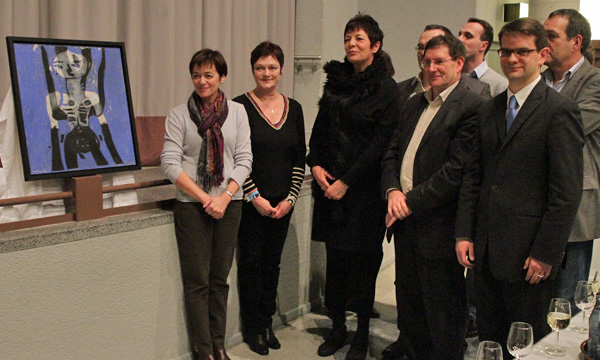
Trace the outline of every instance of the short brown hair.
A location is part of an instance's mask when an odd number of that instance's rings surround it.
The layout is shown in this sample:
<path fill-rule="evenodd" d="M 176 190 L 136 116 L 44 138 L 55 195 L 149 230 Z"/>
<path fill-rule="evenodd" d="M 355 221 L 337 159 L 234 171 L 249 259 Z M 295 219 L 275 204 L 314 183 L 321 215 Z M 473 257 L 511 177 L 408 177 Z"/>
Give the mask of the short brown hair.
<path fill-rule="evenodd" d="M 253 51 L 252 50 L 251 55 L 250 62 L 253 69 L 255 63 L 261 58 L 265 57 L 272 56 L 279 62 L 280 67 L 283 67 L 284 63 L 284 54 L 280 46 L 276 44 L 269 41 L 263 41 L 255 47 Z"/>
<path fill-rule="evenodd" d="M 428 41 L 425 47 L 424 52 L 425 53 L 430 49 L 436 48 L 442 46 L 448 46 L 449 54 L 453 60 L 455 60 L 460 57 L 466 57 L 466 50 L 464 44 L 457 38 L 453 35 L 449 35 L 439 35 L 432 38 Z"/>
<path fill-rule="evenodd" d="M 355 31 L 361 30 L 365 31 L 371 43 L 371 49 L 378 42 L 380 42 L 380 49 L 384 48 L 383 47 L 383 42 L 384 34 L 380 28 L 378 22 L 374 18 L 369 15 L 365 14 L 359 12 L 359 13 L 349 20 L 346 25 L 344 31 L 344 36 L 350 32 Z"/>
<path fill-rule="evenodd" d="M 227 76 L 227 64 L 224 58 L 220 52 L 216 50 L 205 48 L 195 53 L 192 57 L 189 64 L 189 71 L 192 76 L 195 65 L 196 66 L 200 67 L 204 65 L 214 65 L 217 72 L 220 76 Z"/>
<path fill-rule="evenodd" d="M 582 42 L 580 50 L 583 55 L 586 55 L 588 49 L 590 45 L 591 35 L 591 27 L 589 21 L 580 13 L 576 10 L 572 9 L 560 9 L 552 12 L 548 17 L 548 19 L 552 18 L 556 16 L 561 16 L 567 20 L 568 20 L 568 24 L 566 28 L 566 34 L 569 40 L 573 38 L 578 35 L 582 35 Z"/>
<path fill-rule="evenodd" d="M 507 34 L 511 34 L 518 33 L 529 36 L 533 36 L 537 52 L 548 46 L 548 42 L 547 35 L 545 29 L 542 24 L 538 21 L 532 18 L 519 18 L 508 23 L 503 26 L 499 34 L 499 39 L 500 45 L 503 36 Z"/>

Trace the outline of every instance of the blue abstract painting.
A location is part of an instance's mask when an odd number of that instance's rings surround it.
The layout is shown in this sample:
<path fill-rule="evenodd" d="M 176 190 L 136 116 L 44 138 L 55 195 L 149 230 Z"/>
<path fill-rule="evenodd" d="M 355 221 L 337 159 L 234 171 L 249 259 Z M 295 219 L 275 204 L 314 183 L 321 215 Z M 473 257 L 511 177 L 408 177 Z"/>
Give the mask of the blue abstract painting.
<path fill-rule="evenodd" d="M 15 100 L 26 179 L 60 177 L 109 172 L 139 168 L 139 156 L 135 134 L 135 124 L 131 105 L 127 72 L 124 56 L 124 46 L 120 43 L 99 43 L 70 41 L 53 41 L 47 39 L 9 38 L 9 53 Z"/>

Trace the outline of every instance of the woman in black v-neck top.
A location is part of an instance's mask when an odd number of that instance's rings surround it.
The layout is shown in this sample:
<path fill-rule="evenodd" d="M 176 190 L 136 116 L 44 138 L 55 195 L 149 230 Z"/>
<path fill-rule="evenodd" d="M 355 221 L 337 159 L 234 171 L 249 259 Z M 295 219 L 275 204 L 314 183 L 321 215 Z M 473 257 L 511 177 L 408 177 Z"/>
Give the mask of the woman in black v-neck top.
<path fill-rule="evenodd" d="M 243 185 L 246 202 L 243 206 L 238 241 L 238 281 L 243 335 L 251 350 L 262 355 L 268 354 L 269 348 L 278 349 L 280 345 L 272 330 L 272 317 L 276 311 L 276 299 L 281 256 L 295 202 L 298 196 L 304 175 L 306 146 L 305 141 L 303 112 L 300 104 L 276 91 L 284 61 L 283 53 L 278 45 L 265 41 L 252 50 L 251 59 L 253 75 L 257 85 L 255 89 L 232 99 L 244 105 L 249 118 L 253 158 L 252 171 Z"/>

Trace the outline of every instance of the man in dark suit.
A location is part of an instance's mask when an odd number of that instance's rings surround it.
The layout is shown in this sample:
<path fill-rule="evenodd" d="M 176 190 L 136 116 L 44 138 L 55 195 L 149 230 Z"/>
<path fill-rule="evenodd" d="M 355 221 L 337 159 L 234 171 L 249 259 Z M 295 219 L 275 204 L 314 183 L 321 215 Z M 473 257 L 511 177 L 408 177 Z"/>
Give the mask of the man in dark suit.
<path fill-rule="evenodd" d="M 468 89 L 460 75 L 465 59 L 465 46 L 453 35 L 440 35 L 426 42 L 422 63 L 423 73 L 431 86 L 430 90 L 412 97 L 407 103 L 383 160 L 382 189 L 389 203 L 386 221 L 389 236 L 394 235 L 396 259 L 396 291 L 399 325 L 401 336 L 397 343 L 404 347 L 383 355 L 387 358 L 406 356 L 418 360 L 437 359 L 443 354 L 444 359 L 462 360 L 464 355 L 463 341 L 467 330 L 467 311 L 464 276 L 464 269 L 455 261 L 454 242 L 454 227 L 458 196 L 463 171 L 468 162 L 477 113 L 484 100 Z"/>
<path fill-rule="evenodd" d="M 551 331 L 546 322 L 547 311 L 552 295 L 552 279 L 562 259 L 564 250 L 581 196 L 583 171 L 583 135 L 580 112 L 576 104 L 547 86 L 541 79 L 540 70 L 548 55 L 548 41 L 543 26 L 534 19 L 524 18 L 506 24 L 499 33 L 501 66 L 509 81 L 508 89 L 482 106 L 478 117 L 477 132 L 473 146 L 473 161 L 463 179 L 457 215 L 456 234 L 456 256 L 463 266 L 475 269 L 477 320 L 480 340 L 492 340 L 505 345 L 511 322 L 523 321 L 532 324 L 535 339 L 540 339 Z M 512 357 L 506 352 L 505 360 Z"/>
<path fill-rule="evenodd" d="M 428 81 L 424 76 L 423 70 L 421 67 L 421 63 L 423 60 L 425 44 L 433 37 L 441 35 L 452 35 L 452 32 L 445 26 L 435 24 L 431 24 L 426 26 L 419 39 L 416 47 L 418 64 L 421 70 L 415 77 L 411 77 L 398 83 L 400 94 L 401 106 L 405 105 L 409 98 L 417 94 L 424 92 L 430 88 L 430 85 Z M 475 79 L 464 76 L 465 80 L 464 81 L 468 89 L 479 95 L 485 99 L 488 99 L 492 97 L 489 84 L 481 82 Z"/>
<path fill-rule="evenodd" d="M 591 30 L 589 22 L 575 9 L 560 9 L 551 13 L 544 24 L 549 41 L 550 52 L 546 62 L 548 69 L 542 75 L 547 85 L 576 102 L 581 110 L 585 136 L 583 192 L 581 201 L 569 239 L 563 264 L 559 269 L 554 288 L 554 296 L 569 299 L 573 305 L 572 314 L 578 312 L 574 302 L 574 294 L 578 280 L 588 280 L 590 271 L 594 239 L 600 237 L 600 191 L 599 187 L 600 169 L 600 70 L 586 61 L 584 56 L 590 44 Z"/>

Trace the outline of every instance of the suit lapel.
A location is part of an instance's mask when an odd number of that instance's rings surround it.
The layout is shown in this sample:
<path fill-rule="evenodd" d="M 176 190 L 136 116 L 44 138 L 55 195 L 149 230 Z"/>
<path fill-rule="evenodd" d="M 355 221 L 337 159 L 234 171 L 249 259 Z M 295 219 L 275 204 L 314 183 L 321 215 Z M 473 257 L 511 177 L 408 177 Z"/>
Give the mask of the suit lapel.
<path fill-rule="evenodd" d="M 401 147 L 399 147 L 399 153 L 403 154 L 408 146 L 414 133 L 417 124 L 424 110 L 428 103 L 427 99 L 425 98 L 424 93 L 420 93 L 415 95 L 415 97 L 419 97 L 418 106 L 406 106 L 404 111 L 410 111 L 406 119 L 407 121 L 405 126 L 402 130 L 402 138 Z"/>
<path fill-rule="evenodd" d="M 562 94 L 570 98 L 575 91 L 579 86 L 579 84 L 582 80 L 589 70 L 591 66 L 585 59 L 581 66 L 572 76 L 561 91 L 561 95 Z"/>
<path fill-rule="evenodd" d="M 506 122 L 507 100 L 507 92 L 506 90 L 495 98 L 494 103 L 494 108 L 492 114 L 494 122 L 496 125 L 496 130 L 501 143 L 503 142 L 506 136 Z M 482 119 L 481 121 L 486 121 L 486 119 Z"/>
<path fill-rule="evenodd" d="M 466 88 L 461 78 L 459 83 L 444 102 L 432 120 L 425 132 L 417 150 L 417 153 L 427 141 L 433 132 L 443 121 L 446 117 L 450 110 L 454 108 L 458 102 L 458 101 L 462 94 L 464 97 L 464 91 Z"/>
<path fill-rule="evenodd" d="M 542 103 L 544 99 L 547 86 L 544 80 L 545 79 L 541 79 L 529 95 L 519 111 L 512 125 L 502 143 L 501 148 L 503 148 L 515 135 L 523 124 L 525 123 L 532 113 Z M 503 123 L 506 124 L 506 119 Z"/>

